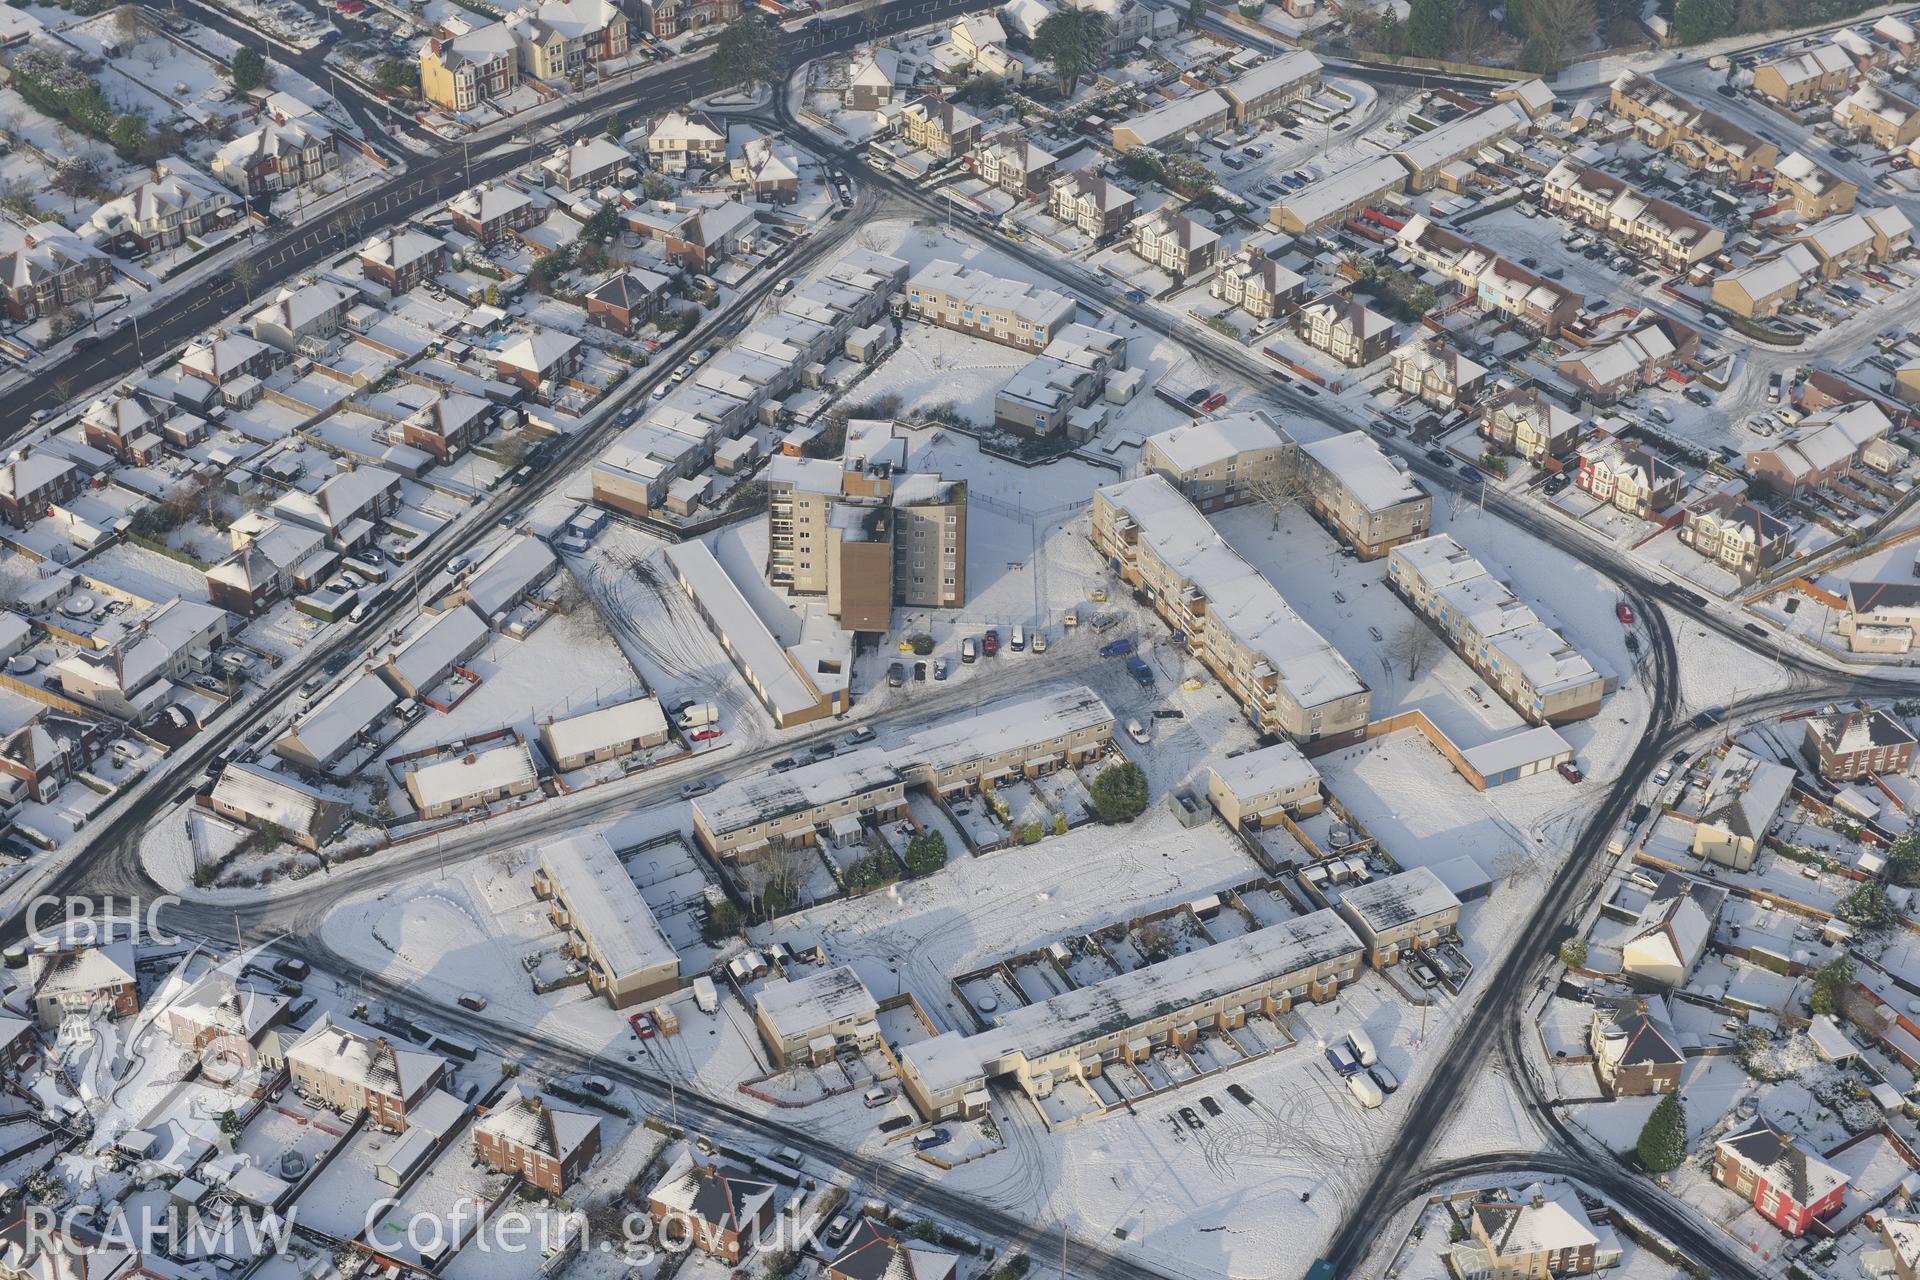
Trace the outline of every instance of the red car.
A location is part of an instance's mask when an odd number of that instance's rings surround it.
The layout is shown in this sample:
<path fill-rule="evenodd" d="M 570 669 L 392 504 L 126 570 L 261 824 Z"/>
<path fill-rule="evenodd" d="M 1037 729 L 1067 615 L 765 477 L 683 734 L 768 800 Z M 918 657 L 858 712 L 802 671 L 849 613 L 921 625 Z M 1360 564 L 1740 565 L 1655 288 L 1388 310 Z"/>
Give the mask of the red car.
<path fill-rule="evenodd" d="M 1620 601 L 1616 606 L 1616 613 L 1619 620 L 1623 625 L 1632 626 L 1635 621 L 1635 616 L 1631 605 L 1625 601 Z"/>
<path fill-rule="evenodd" d="M 1556 770 L 1571 783 L 1580 783 L 1583 779 L 1583 774 L 1572 760 L 1561 763 Z"/>
<path fill-rule="evenodd" d="M 982 650 L 985 655 L 990 656 L 997 654 L 999 643 L 997 629 L 988 629 L 982 637 Z"/>
<path fill-rule="evenodd" d="M 649 1019 L 643 1014 L 630 1015 L 629 1021 L 637 1037 L 642 1040 L 648 1040 L 656 1036 L 656 1029 Z"/>
<path fill-rule="evenodd" d="M 717 739 L 723 736 L 723 730 L 717 727 L 707 727 L 692 732 L 689 736 L 692 741 L 708 741 Z"/>
<path fill-rule="evenodd" d="M 1212 412 L 1218 410 L 1226 404 L 1228 398 L 1225 393 L 1215 393 L 1202 403 L 1202 412 Z"/>

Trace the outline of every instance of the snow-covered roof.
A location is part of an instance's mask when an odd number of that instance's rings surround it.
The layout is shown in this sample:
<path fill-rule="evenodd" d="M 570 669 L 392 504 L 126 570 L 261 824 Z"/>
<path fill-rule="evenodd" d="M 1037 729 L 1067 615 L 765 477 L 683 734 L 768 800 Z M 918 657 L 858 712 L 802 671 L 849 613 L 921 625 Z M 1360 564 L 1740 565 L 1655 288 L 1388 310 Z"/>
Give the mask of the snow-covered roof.
<path fill-rule="evenodd" d="M 544 843 L 536 856 L 548 879 L 559 887 L 576 922 L 575 930 L 591 941 L 597 959 L 616 982 L 623 976 L 678 962 L 677 953 L 602 830 Z"/>
<path fill-rule="evenodd" d="M 783 977 L 769 979 L 755 994 L 756 1013 L 781 1041 L 805 1038 L 839 1021 L 872 1019 L 879 1005 L 852 967 L 844 965 L 814 971 L 794 981 Z"/>
<path fill-rule="evenodd" d="M 1321 775 L 1292 742 L 1283 740 L 1268 746 L 1216 761 L 1208 766 L 1214 778 L 1237 798 L 1244 799 L 1261 795 L 1291 791 L 1308 784 L 1318 785 Z"/>
<path fill-rule="evenodd" d="M 1372 436 L 1359 430 L 1299 445 L 1302 452 L 1325 468 L 1358 503 L 1370 513 L 1378 513 L 1405 502 L 1415 501 L 1429 496 L 1382 451 Z"/>
<path fill-rule="evenodd" d="M 1535 1184 L 1522 1191 L 1516 1199 L 1476 1202 L 1471 1209 L 1480 1235 L 1498 1257 L 1519 1257 L 1594 1247 L 1599 1242 L 1578 1199 L 1566 1184 Z"/>
<path fill-rule="evenodd" d="M 1017 701 L 1006 701 L 979 710 L 975 715 L 950 721 L 914 735 L 895 756 L 904 767 L 924 767 L 937 773 L 1012 750 L 1033 748 L 1092 729 L 1112 726 L 1115 714 L 1093 690 L 1083 685 Z"/>
<path fill-rule="evenodd" d="M 1845 1174 L 1806 1150 L 1792 1134 L 1771 1124 L 1762 1116 L 1757 1116 L 1745 1126 L 1721 1138 L 1716 1145 L 1723 1155 L 1731 1157 L 1765 1177 L 1767 1185 L 1803 1207 L 1814 1206 L 1847 1182 Z"/>
<path fill-rule="evenodd" d="M 1403 187 L 1409 178 L 1406 167 L 1389 154 L 1359 161 L 1333 173 L 1282 199 L 1276 207 L 1285 210 L 1306 227 L 1312 228 L 1363 199 Z"/>
<path fill-rule="evenodd" d="M 448 610 L 416 633 L 390 660 L 391 671 L 411 690 L 422 690 L 432 686 L 454 665 L 469 657 L 486 641 L 488 626 L 472 609 L 462 605 Z"/>
<path fill-rule="evenodd" d="M 1644 951 L 1647 942 L 1670 951 L 1670 961 L 1684 972 L 1700 959 L 1710 938 L 1714 920 L 1727 893 L 1723 890 L 1668 871 L 1662 878 L 1636 921 L 1635 931 L 1626 945 L 1629 950 Z"/>
<path fill-rule="evenodd" d="M 298 1038 L 286 1052 L 287 1061 L 303 1065 L 315 1073 L 406 1102 L 446 1071 L 446 1061 L 434 1054 L 398 1047 L 382 1034 L 323 1012 L 313 1026 Z"/>
<path fill-rule="evenodd" d="M 1191 130 L 1215 123 L 1230 111 L 1228 100 L 1218 90 L 1206 90 L 1170 102 L 1122 122 L 1122 126 L 1129 131 L 1141 146 L 1157 147 Z"/>
<path fill-rule="evenodd" d="M 665 716 L 656 698 L 645 696 L 574 715 L 549 721 L 544 730 L 555 754 L 562 759 L 589 754 L 609 746 L 662 735 L 666 732 Z"/>
<path fill-rule="evenodd" d="M 1797 773 L 1790 767 L 1761 759 L 1737 743 L 1728 747 L 1711 778 L 1699 820 L 1703 824 L 1723 826 L 1734 835 L 1749 838 L 1757 844 L 1764 839 L 1790 795 Z"/>
<path fill-rule="evenodd" d="M 345 806 L 329 800 L 321 792 L 296 779 L 249 761 L 237 760 L 226 765 L 211 794 L 213 801 L 229 806 L 255 821 L 272 823 L 290 832 L 302 833 L 316 839 L 326 838 L 344 817 Z"/>
<path fill-rule="evenodd" d="M 756 1221 L 773 1196 L 773 1184 L 737 1169 L 713 1163 L 698 1163 L 690 1145 L 682 1144 L 663 1176 L 647 1194 L 650 1201 L 660 1204 L 668 1211 L 720 1228 L 745 1232 L 747 1225 Z"/>
<path fill-rule="evenodd" d="M 1190 503 L 1162 477 L 1153 475 L 1099 489 L 1098 494 L 1133 520 L 1142 539 L 1159 559 L 1205 594 L 1216 621 L 1271 668 L 1294 701 L 1303 708 L 1322 706 L 1367 692 L 1367 687 L 1344 657 L 1289 605 L 1270 581 L 1247 563 Z"/>
<path fill-rule="evenodd" d="M 1256 410 L 1195 420 L 1148 437 L 1147 442 L 1182 473 L 1194 471 L 1255 451 L 1280 448 L 1288 442 L 1286 436 L 1267 412 Z"/>
<path fill-rule="evenodd" d="M 407 772 L 409 788 L 423 809 L 432 809 L 469 798 L 531 785 L 537 781 L 537 773 L 525 744 L 515 740 L 498 746 L 445 759 Z"/>
<path fill-rule="evenodd" d="M 1288 975 L 1359 955 L 1362 946 L 1348 924 L 1333 910 L 1322 910 L 1272 925 L 1025 1006 L 998 1014 L 996 1031 L 1011 1038 L 1029 1059 L 1126 1031 L 1141 1024 Z"/>
<path fill-rule="evenodd" d="M 598 1134 L 599 1119 L 580 1112 L 555 1107 L 544 1098 L 515 1082 L 488 1113 L 475 1122 L 475 1134 L 487 1134 L 507 1144 L 545 1156 L 564 1164 Z"/>
<path fill-rule="evenodd" d="M 1530 127 L 1531 121 L 1526 111 L 1513 102 L 1500 102 L 1467 116 L 1463 116 L 1420 135 L 1392 153 L 1412 171 L 1423 172 L 1447 161 L 1469 154 L 1494 141 Z"/>
<path fill-rule="evenodd" d="M 1248 102 L 1274 91 L 1286 88 L 1307 79 L 1318 77 L 1322 70 L 1322 62 L 1309 51 L 1295 49 L 1284 52 L 1222 86 L 1222 91 L 1230 97 L 1242 102 Z"/>
<path fill-rule="evenodd" d="M 489 619 L 522 596 L 556 567 L 557 559 L 543 540 L 529 536 L 523 536 L 513 540 L 501 551 L 483 565 L 465 585 L 468 602 L 482 617 Z"/>
<path fill-rule="evenodd" d="M 293 722 L 289 735 L 324 765 L 336 758 L 348 748 L 356 737 L 397 705 L 398 697 L 384 681 L 374 674 L 363 674 L 344 687 L 335 696 Z"/>
<path fill-rule="evenodd" d="M 1340 899 L 1342 908 L 1350 910 L 1376 934 L 1459 911 L 1460 901 L 1429 867 L 1417 866 L 1401 872 L 1348 888 Z"/>
<path fill-rule="evenodd" d="M 945 259 L 936 258 L 928 262 L 908 280 L 908 291 L 929 290 L 943 293 L 959 305 L 1003 311 L 1030 324 L 1036 330 L 1046 332 L 1073 320 L 1078 306 L 1072 298 L 1054 290 L 999 276 Z"/>
<path fill-rule="evenodd" d="M 892 753 L 877 747 L 869 747 L 779 773 L 733 780 L 692 802 L 708 831 L 718 835 L 864 795 L 872 791 L 903 785 L 901 775 L 892 760 Z"/>

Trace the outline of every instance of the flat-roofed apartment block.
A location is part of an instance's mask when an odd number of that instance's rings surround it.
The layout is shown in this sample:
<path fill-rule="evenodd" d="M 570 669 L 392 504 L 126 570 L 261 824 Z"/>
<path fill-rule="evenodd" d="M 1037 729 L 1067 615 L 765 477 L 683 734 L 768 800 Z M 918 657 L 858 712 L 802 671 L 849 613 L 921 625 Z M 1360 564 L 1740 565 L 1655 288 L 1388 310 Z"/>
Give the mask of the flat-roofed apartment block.
<path fill-rule="evenodd" d="M 753 862 L 773 850 L 817 843 L 823 836 L 836 846 L 860 840 L 864 821 L 884 822 L 899 818 L 905 811 L 905 780 L 892 761 L 892 752 L 870 747 L 780 773 L 733 781 L 692 802 L 695 835 L 707 853 L 730 862 Z"/>
<path fill-rule="evenodd" d="M 1858 195 L 1857 186 L 1824 168 L 1804 152 L 1796 151 L 1781 160 L 1774 171 L 1773 194 L 1790 204 L 1798 220 L 1804 223 L 1817 222 L 1831 215 L 1850 213 L 1853 209 Z"/>
<path fill-rule="evenodd" d="M 1361 432 L 1349 432 L 1298 446 L 1301 479 L 1311 512 L 1362 559 L 1376 559 L 1398 544 L 1425 536 L 1430 524 L 1432 497 L 1393 462 L 1371 437 Z"/>
<path fill-rule="evenodd" d="M 1239 308 L 1257 319 L 1270 319 L 1300 303 L 1305 293 L 1305 280 L 1259 248 L 1244 247 L 1232 255 L 1216 260 L 1209 292 L 1211 296 Z"/>
<path fill-rule="evenodd" d="M 942 797 L 954 797 L 1003 782 L 1042 776 L 1098 758 L 1111 742 L 1115 716 L 1099 696 L 1084 685 L 1024 700 L 999 704 L 974 717 L 957 720 L 915 734 L 904 747 L 891 753 L 904 773 Z"/>
<path fill-rule="evenodd" d="M 1278 229 L 1297 236 L 1355 215 L 1389 194 L 1406 190 L 1408 169 L 1392 156 L 1380 156 L 1360 161 L 1310 184 L 1271 208 L 1269 222 Z"/>
<path fill-rule="evenodd" d="M 768 581 L 795 594 L 825 596 L 829 612 L 849 631 L 890 630 L 893 605 L 953 609 L 965 603 L 966 485 L 934 474 L 906 472 L 906 444 L 890 420 L 856 419 L 848 422 L 842 458 L 838 461 L 781 455 L 771 461 L 767 471 L 769 526 Z"/>
<path fill-rule="evenodd" d="M 995 424 L 1022 435 L 1045 436 L 1064 430 L 1072 441 L 1085 441 L 1105 423 L 1105 411 L 1092 406 L 1103 394 L 1108 402 L 1122 402 L 1137 390 L 1138 380 L 1110 385 L 1111 374 L 1126 367 L 1127 342 L 1123 336 L 1076 322 L 1065 325 L 1041 353 L 1021 369 L 995 394 Z"/>
<path fill-rule="evenodd" d="M 1637 139 L 1654 150 L 1668 153 L 1691 169 L 1730 174 L 1735 181 L 1750 181 L 1757 171 L 1770 172 L 1779 160 L 1779 148 L 1721 116 L 1705 110 L 1645 76 L 1629 71 L 1612 82 L 1608 106 L 1613 114 L 1632 123 Z"/>
<path fill-rule="evenodd" d="M 1726 241 L 1723 232 L 1675 205 L 1635 189 L 1629 182 L 1595 168 L 1563 160 L 1543 180 L 1543 192 L 1550 206 L 1615 241 L 1674 268 L 1690 266 L 1717 253 Z"/>
<path fill-rule="evenodd" d="M 1213 512 L 1251 501 L 1289 499 L 1297 478 L 1294 445 L 1268 413 L 1258 410 L 1202 419 L 1149 436 L 1142 445 L 1139 474 L 1157 474 L 1173 485 L 1200 511 Z"/>
<path fill-rule="evenodd" d="M 943 259 L 933 259 L 907 280 L 907 309 L 910 317 L 1003 344 L 1031 350 L 1042 350 L 1075 315 L 1077 304 L 1063 293 L 996 276 Z"/>
<path fill-rule="evenodd" d="M 1430 947 L 1456 931 L 1462 903 L 1434 872 L 1426 867 L 1415 867 L 1396 874 L 1351 887 L 1340 896 L 1338 910 L 1366 945 L 1369 962 L 1378 969 L 1395 964 L 1406 951 Z"/>
<path fill-rule="evenodd" d="M 1205 90 L 1169 102 L 1112 126 L 1113 149 L 1123 154 L 1136 148 L 1145 147 L 1165 151 L 1178 151 L 1194 145 L 1202 138 L 1220 129 L 1232 116 L 1232 107 L 1227 97 L 1218 90 Z"/>
<path fill-rule="evenodd" d="M 667 548 L 665 554 L 676 579 L 743 678 L 779 727 L 788 727 L 843 713 L 852 706 L 849 684 L 853 649 L 846 632 L 836 631 L 832 636 L 803 637 L 799 643 L 786 647 L 770 630 L 705 544 L 690 540 Z"/>
<path fill-rule="evenodd" d="M 881 1044 L 881 1035 L 876 1018 L 879 1005 L 851 966 L 842 965 L 813 972 L 795 980 L 780 976 L 767 980 L 754 995 L 755 1024 L 777 1067 L 803 1063 L 818 1066 L 830 1062 L 844 1044 L 862 1053 Z"/>
<path fill-rule="evenodd" d="M 1434 623 L 1459 656 L 1490 682 L 1521 715 L 1537 724 L 1554 724 L 1591 717 L 1617 685 L 1617 677 L 1603 672 L 1559 635 L 1547 619 L 1528 606 L 1449 535 L 1438 534 L 1394 548 L 1389 557 L 1388 582 L 1398 593 Z"/>
<path fill-rule="evenodd" d="M 1319 752 L 1362 740 L 1369 717 L 1370 689 L 1339 652 L 1294 611 L 1270 582 L 1236 553 L 1193 505 L 1160 475 L 1152 475 L 1095 490 L 1091 530 L 1094 545 L 1128 584 L 1147 591 L 1161 617 L 1185 638 L 1186 648 L 1214 673 L 1260 730 L 1283 733 Z"/>
<path fill-rule="evenodd" d="M 1310 94 L 1320 86 L 1323 68 L 1319 58 L 1304 50 L 1291 50 L 1278 55 L 1221 86 L 1219 91 L 1228 101 L 1233 121 L 1238 125 L 1258 121 L 1274 115 L 1288 104 Z"/>
<path fill-rule="evenodd" d="M 1214 808 L 1228 824 L 1243 831 L 1278 824 L 1283 814 L 1290 812 L 1308 816 L 1319 812 L 1324 805 L 1319 772 L 1292 743 L 1283 741 L 1222 760 L 1209 766 L 1207 791 Z"/>
<path fill-rule="evenodd" d="M 973 1034 L 951 1031 L 910 1044 L 900 1054 L 902 1083 L 912 1104 L 928 1119 L 976 1115 L 986 1108 L 989 1081 L 1006 1077 L 1033 1095 L 1051 1089 L 1057 1080 L 1096 1077 L 1110 1064 L 1144 1060 L 1158 1049 L 1191 1044 L 1202 1031 L 1240 1027 L 1250 1014 L 1280 1015 L 1302 1001 L 1326 1001 L 1358 976 L 1364 949 L 1351 927 L 1333 910 L 1320 910 L 997 1015 L 993 1028 Z"/>
<path fill-rule="evenodd" d="M 675 991 L 679 981 L 680 959 L 604 833 L 598 831 L 546 843 L 539 848 L 532 884 L 535 897 L 547 903 L 548 920 L 567 936 L 563 951 L 586 966 L 588 987 L 619 1009 Z"/>

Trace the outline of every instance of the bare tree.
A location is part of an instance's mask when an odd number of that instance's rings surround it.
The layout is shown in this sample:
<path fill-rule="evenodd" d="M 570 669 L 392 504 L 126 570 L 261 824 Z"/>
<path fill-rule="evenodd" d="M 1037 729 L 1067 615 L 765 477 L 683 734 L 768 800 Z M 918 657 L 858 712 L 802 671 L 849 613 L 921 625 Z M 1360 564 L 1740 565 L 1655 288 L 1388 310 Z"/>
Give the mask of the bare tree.
<path fill-rule="evenodd" d="M 1418 679 L 1422 669 L 1438 648 L 1438 638 L 1431 628 L 1417 620 L 1410 620 L 1395 631 L 1388 643 L 1388 655 L 1404 669 L 1410 683 Z"/>
<path fill-rule="evenodd" d="M 1248 483 L 1248 490 L 1258 502 L 1268 508 L 1272 518 L 1272 528 L 1278 531 L 1282 517 L 1292 508 L 1304 502 L 1307 492 L 1296 452 L 1289 452 L 1271 468 L 1256 471 Z"/>
<path fill-rule="evenodd" d="M 789 844 L 768 852 L 754 865 L 757 884 L 754 891 L 762 906 L 770 911 L 798 905 L 807 877 L 816 864 L 816 855 L 807 845 Z"/>
<path fill-rule="evenodd" d="M 1529 0 L 1523 11 L 1528 64 L 1534 69 L 1551 75 L 1564 67 L 1573 55 L 1583 52 L 1592 44 L 1598 26 L 1593 0 Z"/>
<path fill-rule="evenodd" d="M 1452 31 L 1453 57 L 1461 61 L 1477 62 L 1496 47 L 1500 39 L 1500 31 L 1485 9 L 1476 4 L 1469 3 L 1463 6 L 1456 15 Z"/>
<path fill-rule="evenodd" d="M 138 7 L 128 4 L 116 9 L 111 23 L 119 41 L 128 46 L 139 45 L 151 32 L 144 15 Z"/>

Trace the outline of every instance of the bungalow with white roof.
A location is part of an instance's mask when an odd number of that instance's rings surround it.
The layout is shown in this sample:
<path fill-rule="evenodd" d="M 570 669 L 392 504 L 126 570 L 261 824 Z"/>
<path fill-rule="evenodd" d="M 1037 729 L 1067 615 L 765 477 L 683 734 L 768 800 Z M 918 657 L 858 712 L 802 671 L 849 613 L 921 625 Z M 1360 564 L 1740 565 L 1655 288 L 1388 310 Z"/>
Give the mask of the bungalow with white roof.
<path fill-rule="evenodd" d="M 657 699 L 650 695 L 559 718 L 549 716 L 540 726 L 538 738 L 555 770 L 565 772 L 664 746 L 668 737 L 666 720 Z"/>
<path fill-rule="evenodd" d="M 492 804 L 530 794 L 539 788 L 539 776 L 526 745 L 515 738 L 502 743 L 473 750 L 405 771 L 404 780 L 406 791 L 420 819 L 442 818 L 454 813 L 485 809 Z"/>
<path fill-rule="evenodd" d="M 279 832 L 287 841 L 311 850 L 319 849 L 350 817 L 349 806 L 292 777 L 249 761 L 238 760 L 227 763 L 207 798 L 208 808 L 254 829 Z"/>

